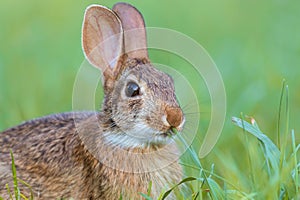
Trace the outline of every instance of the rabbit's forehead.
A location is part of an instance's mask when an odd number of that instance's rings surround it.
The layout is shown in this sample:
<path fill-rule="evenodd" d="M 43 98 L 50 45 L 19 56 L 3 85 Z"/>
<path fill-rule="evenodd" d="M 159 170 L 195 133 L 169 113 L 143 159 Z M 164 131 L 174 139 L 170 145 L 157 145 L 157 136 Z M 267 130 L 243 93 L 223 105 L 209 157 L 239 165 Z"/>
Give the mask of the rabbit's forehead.
<path fill-rule="evenodd" d="M 135 79 L 140 83 L 144 85 L 148 88 L 155 91 L 160 90 L 174 90 L 174 86 L 173 79 L 167 74 L 159 70 L 158 70 L 148 63 L 147 65 L 142 65 L 131 69 L 128 75 L 128 78 L 133 79 Z"/>

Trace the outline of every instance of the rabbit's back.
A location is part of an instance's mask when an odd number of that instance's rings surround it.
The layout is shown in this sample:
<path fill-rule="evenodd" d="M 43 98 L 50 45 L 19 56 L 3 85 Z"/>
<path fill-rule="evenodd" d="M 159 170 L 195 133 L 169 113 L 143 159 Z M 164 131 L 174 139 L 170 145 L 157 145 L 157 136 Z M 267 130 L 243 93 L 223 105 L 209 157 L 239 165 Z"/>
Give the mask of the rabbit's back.
<path fill-rule="evenodd" d="M 30 184 L 38 198 L 39 194 L 52 194 L 58 197 L 71 196 L 70 193 L 75 190 L 76 192 L 76 186 L 81 179 L 80 175 L 81 168 L 78 155 L 76 155 L 76 149 L 80 148 L 80 140 L 76 132 L 76 123 L 86 119 L 93 115 L 93 112 L 71 112 L 67 113 L 57 114 L 44 117 L 29 121 L 0 133 L 0 196 L 6 195 L 7 191 L 4 185 L 8 183 L 12 187 L 12 179 L 10 150 L 12 150 L 15 160 L 18 178 L 24 180 Z M 30 190 L 24 186 L 24 192 L 25 194 Z M 45 190 L 49 191 L 46 193 L 42 192 Z M 46 198 L 52 198 L 50 196 Z"/>

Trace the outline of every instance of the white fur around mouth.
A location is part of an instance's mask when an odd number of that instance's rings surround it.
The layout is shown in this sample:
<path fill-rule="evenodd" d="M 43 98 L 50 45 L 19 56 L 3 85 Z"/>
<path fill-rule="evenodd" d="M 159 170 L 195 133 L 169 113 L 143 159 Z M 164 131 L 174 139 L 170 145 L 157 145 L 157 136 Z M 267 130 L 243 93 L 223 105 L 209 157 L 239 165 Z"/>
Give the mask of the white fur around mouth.
<path fill-rule="evenodd" d="M 172 139 L 173 134 L 169 133 L 160 132 L 156 130 L 151 128 L 147 125 L 140 122 L 138 126 L 134 126 L 131 130 L 125 132 L 125 131 L 120 133 L 118 132 L 114 133 L 114 132 L 105 133 L 104 138 L 107 144 L 121 147 L 122 148 L 146 148 L 155 145 L 168 144 Z"/>

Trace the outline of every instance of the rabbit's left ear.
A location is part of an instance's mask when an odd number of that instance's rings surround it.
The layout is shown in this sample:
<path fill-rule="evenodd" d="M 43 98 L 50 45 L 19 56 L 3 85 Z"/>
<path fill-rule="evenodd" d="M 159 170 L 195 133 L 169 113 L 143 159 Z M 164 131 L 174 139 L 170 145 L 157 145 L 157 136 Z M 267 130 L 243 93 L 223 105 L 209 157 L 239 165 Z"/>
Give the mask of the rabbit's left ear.
<path fill-rule="evenodd" d="M 148 56 L 147 45 L 146 33 L 144 20 L 140 12 L 134 7 L 129 4 L 125 3 L 118 3 L 114 5 L 112 10 L 117 14 L 121 21 L 123 30 L 124 32 L 124 49 L 129 58 L 134 58 L 144 60 L 144 59 L 149 60 Z"/>

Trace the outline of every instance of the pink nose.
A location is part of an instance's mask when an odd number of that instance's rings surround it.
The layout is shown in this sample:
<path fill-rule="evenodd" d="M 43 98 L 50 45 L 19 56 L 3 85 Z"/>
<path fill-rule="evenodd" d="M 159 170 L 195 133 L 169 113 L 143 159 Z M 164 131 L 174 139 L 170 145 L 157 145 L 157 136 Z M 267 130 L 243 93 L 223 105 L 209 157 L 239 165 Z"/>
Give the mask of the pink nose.
<path fill-rule="evenodd" d="M 172 127 L 176 128 L 182 123 L 183 119 L 183 115 L 182 110 L 178 107 L 174 107 L 168 106 L 167 105 L 166 110 L 167 118 L 166 116 L 167 121 L 170 125 Z"/>

